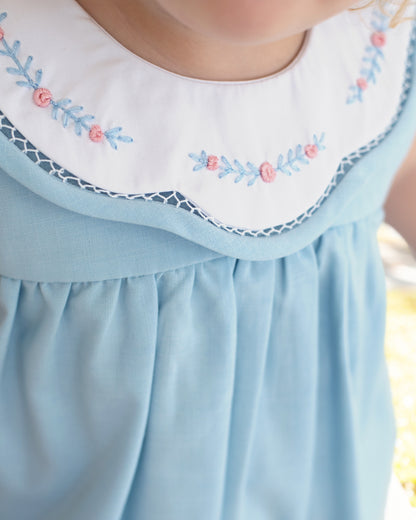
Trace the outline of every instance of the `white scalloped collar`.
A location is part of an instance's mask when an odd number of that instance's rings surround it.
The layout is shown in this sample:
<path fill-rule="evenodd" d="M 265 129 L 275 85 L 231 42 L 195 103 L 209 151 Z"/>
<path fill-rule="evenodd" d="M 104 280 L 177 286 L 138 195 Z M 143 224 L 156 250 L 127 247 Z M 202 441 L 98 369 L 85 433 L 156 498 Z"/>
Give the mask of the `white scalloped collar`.
<path fill-rule="evenodd" d="M 88 183 L 113 193 L 135 195 L 163 192 L 178 192 L 218 223 L 245 229 L 264 229 L 291 221 L 321 200 L 333 180 L 341 161 L 382 133 L 394 118 L 400 99 L 412 26 L 407 21 L 394 29 L 382 30 L 384 22 L 374 9 L 358 13 L 344 12 L 316 26 L 309 35 L 304 52 L 284 71 L 263 79 L 241 82 L 215 82 L 187 78 L 164 70 L 132 54 L 98 26 L 74 0 L 3 0 L 1 12 L 7 12 L 7 17 L 0 21 L 4 34 L 0 47 L 0 110 L 33 145 L 63 168 Z M 19 39 L 20 49 L 12 46 Z"/>

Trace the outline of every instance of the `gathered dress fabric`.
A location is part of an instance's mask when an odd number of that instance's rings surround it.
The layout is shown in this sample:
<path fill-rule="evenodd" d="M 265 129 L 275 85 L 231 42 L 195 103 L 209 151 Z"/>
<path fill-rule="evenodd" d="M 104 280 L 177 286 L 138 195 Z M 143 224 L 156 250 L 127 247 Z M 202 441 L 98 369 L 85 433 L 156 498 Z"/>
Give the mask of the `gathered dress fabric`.
<path fill-rule="evenodd" d="M 392 466 L 396 429 L 384 349 L 386 301 L 385 277 L 376 234 L 384 217 L 383 204 L 394 176 L 410 146 L 416 128 L 415 29 L 412 21 L 390 30 L 361 24 L 357 14 L 342 14 L 314 28 L 296 62 L 270 79 L 237 83 L 195 81 L 163 71 L 131 55 L 99 27 L 73 0 L 41 0 L 34 5 L 27 0 L 1 0 L 3 43 L 0 59 L 0 519 L 10 520 L 383 520 Z M 325 35 L 341 33 L 347 19 L 352 23 L 345 31 L 357 31 L 357 56 L 350 63 L 358 69 L 372 30 L 387 35 L 386 60 L 376 82 L 356 91 L 357 98 L 342 106 L 352 120 L 340 121 L 333 139 L 311 141 L 303 162 L 306 171 L 284 175 L 275 164 L 276 181 L 322 183 L 321 194 L 310 207 L 311 188 L 299 194 L 296 218 L 290 218 L 290 207 L 279 209 L 265 190 L 275 188 L 260 166 L 253 186 L 236 180 L 235 169 L 220 177 L 210 168 L 198 170 L 178 166 L 182 142 L 200 131 L 193 127 L 181 133 L 180 109 L 175 109 L 175 93 L 184 89 L 192 106 L 200 106 L 202 96 L 231 99 L 230 88 L 248 105 L 223 133 L 225 155 L 261 154 L 258 141 L 247 152 L 244 129 L 263 98 L 287 81 L 296 96 L 303 96 L 296 85 L 316 69 L 309 67 Z M 88 97 L 91 112 L 101 108 L 98 92 L 119 88 L 117 74 L 109 75 L 109 86 L 103 85 L 100 66 L 112 69 L 112 51 L 123 67 L 135 66 L 132 83 L 141 76 L 147 105 L 154 88 L 163 88 L 174 114 L 164 127 L 150 109 L 143 121 L 124 95 L 117 99 L 121 112 L 108 99 L 104 106 L 114 127 L 120 118 L 131 139 L 112 141 L 117 131 L 98 140 L 95 133 L 78 135 L 67 125 L 33 102 L 30 90 L 38 91 L 40 84 L 22 88 L 8 68 L 14 40 L 22 41 L 16 59 L 25 62 L 25 40 L 34 46 L 26 53 L 43 57 L 43 82 L 50 68 L 48 88 L 53 95 L 60 87 L 60 67 L 82 66 L 83 37 L 93 54 L 104 41 L 103 60 L 76 91 L 77 98 Z M 287 131 L 297 143 L 296 129 L 321 124 L 303 112 Z M 165 156 L 166 170 L 152 169 L 154 177 L 139 174 L 154 166 L 153 158 L 173 148 L 172 157 Z M 108 147 L 109 167 L 86 159 Z M 42 54 L 55 32 L 63 32 L 49 58 Z M 205 139 L 217 143 L 208 115 Z M 65 30 L 79 35 L 69 51 Z M 336 116 L 330 101 L 322 121 Z M 162 80 L 177 82 L 179 90 L 170 90 Z M 347 51 L 342 33 L 334 44 Z M 285 149 L 284 136 L 277 136 L 278 149 Z M 323 157 L 308 174 L 306 165 Z M 53 56 L 65 49 L 61 62 Z M 45 24 L 48 15 L 57 23 Z M 246 212 L 247 197 L 254 197 Z"/>

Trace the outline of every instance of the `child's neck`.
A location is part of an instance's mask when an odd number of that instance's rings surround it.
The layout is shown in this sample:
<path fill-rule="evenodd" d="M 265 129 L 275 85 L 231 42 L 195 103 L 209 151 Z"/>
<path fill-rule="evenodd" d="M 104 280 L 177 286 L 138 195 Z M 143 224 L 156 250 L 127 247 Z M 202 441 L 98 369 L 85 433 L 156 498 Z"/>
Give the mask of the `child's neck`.
<path fill-rule="evenodd" d="M 267 76 L 284 68 L 293 61 L 302 46 L 305 35 L 304 31 L 275 41 L 255 44 L 228 42 L 196 32 L 181 23 L 157 6 L 155 2 L 146 2 L 126 0 L 77 0 L 80 5 L 110 34 L 125 47 L 142 58 L 161 67 L 181 75 L 207 80 L 228 81 L 242 81 Z"/>

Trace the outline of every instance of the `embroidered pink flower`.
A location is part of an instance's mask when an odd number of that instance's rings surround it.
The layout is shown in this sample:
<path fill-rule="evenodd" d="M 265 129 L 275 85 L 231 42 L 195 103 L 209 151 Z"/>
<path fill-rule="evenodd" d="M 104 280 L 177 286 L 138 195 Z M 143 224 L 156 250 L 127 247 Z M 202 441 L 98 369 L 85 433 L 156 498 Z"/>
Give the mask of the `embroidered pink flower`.
<path fill-rule="evenodd" d="M 4 32 L 2 28 L 0 26 L 0 42 L 4 37 Z"/>
<path fill-rule="evenodd" d="M 357 83 L 356 81 L 358 87 L 362 90 L 366 90 L 368 88 L 368 84 L 366 79 L 361 77 L 362 78 L 358 78 Z"/>
<path fill-rule="evenodd" d="M 34 91 L 33 95 L 33 99 L 36 105 L 42 108 L 49 106 L 52 99 L 52 94 L 48 89 L 44 88 L 38 88 Z"/>
<path fill-rule="evenodd" d="M 261 164 L 260 169 L 260 173 L 261 177 L 264 182 L 269 183 L 274 181 L 276 177 L 276 172 L 273 167 L 269 162 L 265 162 Z"/>
<path fill-rule="evenodd" d="M 376 47 L 381 47 L 385 45 L 386 43 L 386 37 L 385 33 L 381 31 L 376 31 L 378 32 L 374 32 L 371 36 L 371 43 Z"/>
<path fill-rule="evenodd" d="M 219 164 L 219 160 L 217 156 L 213 155 L 209 155 L 207 161 L 207 169 L 213 171 L 217 169 L 218 169 Z"/>
<path fill-rule="evenodd" d="M 89 133 L 89 137 L 92 141 L 96 143 L 101 142 L 104 138 L 104 133 L 101 128 L 101 127 L 97 124 L 91 126 Z"/>
<path fill-rule="evenodd" d="M 315 158 L 318 154 L 318 149 L 317 145 L 307 145 L 304 150 L 307 157 L 311 159 Z"/>

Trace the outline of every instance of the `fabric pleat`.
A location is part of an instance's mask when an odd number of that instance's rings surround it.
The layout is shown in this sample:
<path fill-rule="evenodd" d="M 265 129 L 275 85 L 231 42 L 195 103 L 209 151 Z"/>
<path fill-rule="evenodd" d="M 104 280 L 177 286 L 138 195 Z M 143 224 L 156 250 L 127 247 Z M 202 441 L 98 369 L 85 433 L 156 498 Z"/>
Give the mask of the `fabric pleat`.
<path fill-rule="evenodd" d="M 385 279 L 376 238 L 379 219 L 371 218 L 332 228 L 300 251 L 277 260 L 253 261 L 222 257 L 154 274 L 93 282 L 55 283 L 25 281 L 0 277 L 0 518 L 7 520 L 89 520 L 94 517 L 103 520 L 276 520 L 378 520 L 382 519 L 393 457 L 395 426 L 384 353 Z"/>

